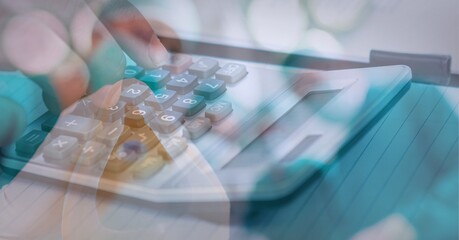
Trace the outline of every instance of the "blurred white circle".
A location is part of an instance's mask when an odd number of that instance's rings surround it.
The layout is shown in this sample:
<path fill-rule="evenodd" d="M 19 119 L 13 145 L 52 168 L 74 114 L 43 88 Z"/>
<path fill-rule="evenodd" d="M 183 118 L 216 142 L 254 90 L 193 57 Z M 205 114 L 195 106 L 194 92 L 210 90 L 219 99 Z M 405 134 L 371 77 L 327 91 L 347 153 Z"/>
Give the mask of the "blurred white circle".
<path fill-rule="evenodd" d="M 307 0 L 307 9 L 310 14 L 312 19 L 317 25 L 330 31 L 346 31 L 352 29 L 358 22 L 365 13 L 365 9 L 368 5 L 368 0 L 353 0 L 349 1 L 331 0 Z"/>
<path fill-rule="evenodd" d="M 344 51 L 342 45 L 333 35 L 326 31 L 319 29 L 314 28 L 309 30 L 305 33 L 305 37 L 302 43 L 302 47 L 308 50 L 311 50 L 318 53 L 325 53 L 342 54 Z"/>
<path fill-rule="evenodd" d="M 287 0 L 283 1 L 273 0 L 253 0 L 250 5 L 247 14 L 248 26 L 249 30 L 255 41 L 263 47 L 279 51 L 290 51 L 295 49 L 301 40 L 308 26 L 308 17 L 298 0 Z"/>

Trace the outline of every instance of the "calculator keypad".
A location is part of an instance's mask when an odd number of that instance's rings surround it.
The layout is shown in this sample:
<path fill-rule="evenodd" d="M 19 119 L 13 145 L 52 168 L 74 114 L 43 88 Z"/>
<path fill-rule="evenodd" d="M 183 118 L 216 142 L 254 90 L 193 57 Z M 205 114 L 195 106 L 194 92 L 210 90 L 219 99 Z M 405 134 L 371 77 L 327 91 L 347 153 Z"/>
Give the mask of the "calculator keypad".
<path fill-rule="evenodd" d="M 129 168 L 134 178 L 141 179 L 149 178 L 164 167 L 170 161 L 184 152 L 188 147 L 188 141 L 198 139 L 211 130 L 213 123 L 224 119 L 233 111 L 230 101 L 218 100 L 227 90 L 227 83 L 233 83 L 239 80 L 247 74 L 245 66 L 238 64 L 225 64 L 221 69 L 218 60 L 207 58 L 202 58 L 193 63 L 191 56 L 180 54 L 172 55 L 170 62 L 157 69 L 145 69 L 139 66 L 128 66 L 125 71 L 125 78 L 119 100 L 114 106 L 107 108 L 100 108 L 95 106 L 90 99 L 84 99 L 77 103 L 69 115 L 61 116 L 57 122 L 55 118 L 46 120 L 41 127 L 48 131 L 56 123 L 52 132 L 53 138 L 43 147 L 43 156 L 48 163 L 60 165 L 72 163 L 92 167 L 109 155 L 105 165 L 99 164 L 101 169 L 116 173 L 124 171 Z M 47 132 L 30 132 L 26 140 L 33 146 L 33 137 L 44 138 Z M 17 149 L 21 148 L 25 143 L 18 142 Z"/>

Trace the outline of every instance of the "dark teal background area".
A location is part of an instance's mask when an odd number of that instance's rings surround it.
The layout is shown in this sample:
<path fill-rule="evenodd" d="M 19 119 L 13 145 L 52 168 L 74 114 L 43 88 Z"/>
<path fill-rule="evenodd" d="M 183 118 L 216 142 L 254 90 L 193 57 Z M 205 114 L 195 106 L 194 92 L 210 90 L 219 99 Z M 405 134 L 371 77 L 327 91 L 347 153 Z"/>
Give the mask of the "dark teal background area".
<path fill-rule="evenodd" d="M 406 217 L 415 228 L 419 239 L 458 239 L 458 132 L 457 105 L 459 101 L 459 89 L 413 83 L 404 96 L 364 134 L 330 167 L 295 194 L 282 200 L 266 203 L 259 202 L 249 204 L 243 220 L 248 231 L 265 236 L 269 239 L 347 239 L 360 230 L 381 220 L 390 214 L 399 213 Z M 447 101 L 446 95 L 456 95 L 453 100 Z M 233 222 L 238 222 L 237 216 L 233 216 Z"/>

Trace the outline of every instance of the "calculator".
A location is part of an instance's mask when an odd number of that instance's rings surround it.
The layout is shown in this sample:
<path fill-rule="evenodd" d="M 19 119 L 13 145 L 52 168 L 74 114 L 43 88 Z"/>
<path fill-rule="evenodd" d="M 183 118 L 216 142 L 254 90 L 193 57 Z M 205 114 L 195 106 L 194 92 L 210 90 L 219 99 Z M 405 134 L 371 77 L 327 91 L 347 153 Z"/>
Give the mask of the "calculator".
<path fill-rule="evenodd" d="M 109 108 L 98 108 L 89 97 L 82 99 L 70 107 L 58 117 L 47 112 L 32 123 L 22 138 L 14 144 L 2 149 L 2 168 L 19 171 L 32 177 L 55 179 L 147 201 L 158 202 L 251 200 L 268 200 L 283 197 L 292 192 L 317 171 L 331 163 L 336 153 L 385 108 L 390 101 L 410 82 L 411 72 L 407 66 L 395 66 L 329 71 L 314 71 L 290 67 L 215 57 L 177 53 L 171 55 L 169 62 L 155 69 L 147 69 L 131 63 L 125 69 L 119 101 Z"/>

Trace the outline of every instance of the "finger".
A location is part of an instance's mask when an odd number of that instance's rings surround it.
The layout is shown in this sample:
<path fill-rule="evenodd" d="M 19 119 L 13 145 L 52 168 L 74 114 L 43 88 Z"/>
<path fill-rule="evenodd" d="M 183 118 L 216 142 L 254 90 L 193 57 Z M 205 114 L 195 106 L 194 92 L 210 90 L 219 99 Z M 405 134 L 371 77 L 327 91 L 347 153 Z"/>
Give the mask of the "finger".
<path fill-rule="evenodd" d="M 64 27 L 56 17 L 49 13 L 44 11 L 29 11 L 18 15 L 10 20 L 6 25 L 3 32 L 4 38 L 2 46 L 6 58 L 16 67 L 37 83 L 43 90 L 43 96 L 46 104 L 51 111 L 57 113 L 62 109 L 66 107 L 85 94 L 88 83 L 89 73 L 85 63 L 80 57 L 71 50 L 67 43 L 68 39 L 68 34 Z"/>
<path fill-rule="evenodd" d="M 24 109 L 17 103 L 8 98 L 4 97 L 0 97 L 0 108 L 2 112 L 2 117 L 0 117 L 0 146 L 4 146 L 10 144 L 20 136 L 24 130 L 27 124 L 26 113 Z"/>
<path fill-rule="evenodd" d="M 124 75 L 124 69 L 126 65 L 126 59 L 122 49 L 108 31 L 98 19 L 92 10 L 88 6 L 84 6 L 77 11 L 70 25 L 70 32 L 72 45 L 74 49 L 86 62 L 89 68 L 90 78 L 88 94 L 94 93 L 106 85 L 110 85 L 122 79 Z"/>
<path fill-rule="evenodd" d="M 166 61 L 168 57 L 168 53 L 166 49 L 160 41 L 150 24 L 140 12 L 137 8 L 127 1 L 119 0 L 115 0 L 106 5 L 100 12 L 100 20 L 116 40 L 130 57 L 139 64 L 148 68 L 154 68 Z"/>

